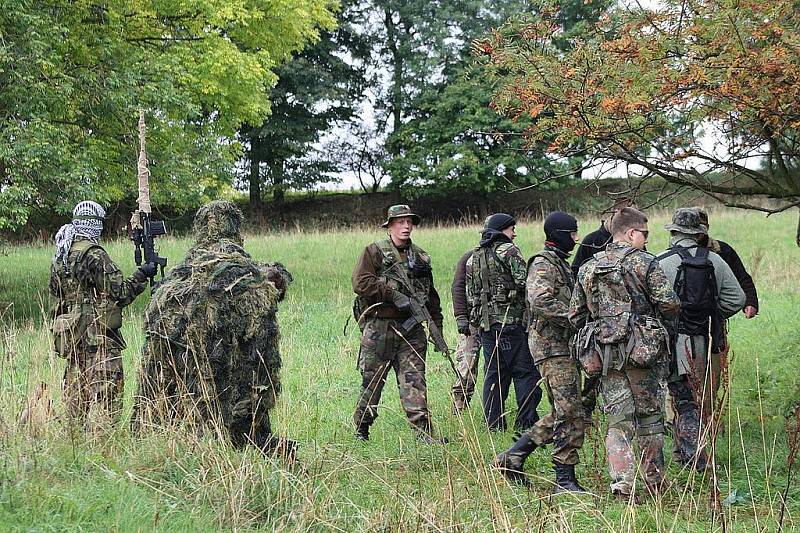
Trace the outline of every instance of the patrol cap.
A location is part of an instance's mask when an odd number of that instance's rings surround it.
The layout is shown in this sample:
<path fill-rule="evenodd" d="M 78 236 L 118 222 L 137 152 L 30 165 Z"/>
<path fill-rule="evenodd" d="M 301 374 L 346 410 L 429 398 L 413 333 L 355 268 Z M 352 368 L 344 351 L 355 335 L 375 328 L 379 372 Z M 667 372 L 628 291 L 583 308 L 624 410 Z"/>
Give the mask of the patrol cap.
<path fill-rule="evenodd" d="M 664 225 L 668 231 L 674 231 L 686 234 L 697 235 L 708 234 L 708 225 L 703 223 L 699 208 L 678 208 L 673 215 L 672 223 Z"/>
<path fill-rule="evenodd" d="M 391 220 L 396 218 L 405 217 L 411 217 L 413 224 L 416 225 L 421 222 L 421 217 L 418 215 L 413 213 L 411 209 L 408 205 L 401 204 L 399 205 L 394 205 L 388 208 L 387 215 L 387 220 L 383 223 L 381 227 L 386 228 L 388 227 Z"/>

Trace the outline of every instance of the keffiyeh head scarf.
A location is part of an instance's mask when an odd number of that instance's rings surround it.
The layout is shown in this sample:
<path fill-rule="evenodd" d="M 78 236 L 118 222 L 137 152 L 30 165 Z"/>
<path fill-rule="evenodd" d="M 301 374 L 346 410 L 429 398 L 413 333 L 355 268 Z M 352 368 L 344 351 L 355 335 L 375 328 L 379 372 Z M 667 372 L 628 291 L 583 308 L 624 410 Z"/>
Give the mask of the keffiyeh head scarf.
<path fill-rule="evenodd" d="M 95 243 L 98 243 L 103 227 L 103 222 L 106 213 L 102 206 L 95 202 L 91 201 L 82 201 L 76 205 L 73 211 L 73 218 L 71 223 L 63 225 L 58 231 L 55 237 L 56 251 L 52 262 L 57 263 L 60 259 L 67 268 L 67 259 L 75 236 L 81 236 L 86 238 Z"/>

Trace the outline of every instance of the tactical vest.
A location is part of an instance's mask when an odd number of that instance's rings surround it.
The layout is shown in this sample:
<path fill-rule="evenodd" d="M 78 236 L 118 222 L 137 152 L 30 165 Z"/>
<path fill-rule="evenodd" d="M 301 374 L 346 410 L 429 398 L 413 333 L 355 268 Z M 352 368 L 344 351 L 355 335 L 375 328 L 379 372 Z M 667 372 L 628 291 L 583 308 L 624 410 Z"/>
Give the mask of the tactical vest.
<path fill-rule="evenodd" d="M 402 260 L 401 254 L 388 238 L 374 243 L 381 251 L 383 258 L 376 275 L 391 288 L 409 296 L 417 296 L 422 302 L 427 303 L 431 289 L 431 258 L 424 250 L 412 243 L 406 254 L 406 260 Z M 353 312 L 356 320 L 360 319 L 363 312 L 370 307 L 370 302 L 364 298 L 357 296 L 354 303 Z M 410 282 L 413 295 L 407 286 Z M 363 321 L 360 321 L 358 326 L 362 327 Z"/>
<path fill-rule="evenodd" d="M 546 260 L 560 272 L 563 283 L 559 288 L 556 294 L 557 299 L 569 307 L 573 290 L 574 290 L 575 281 L 570 268 L 555 252 L 548 250 L 542 250 L 531 257 L 527 264 L 529 272 L 535 258 L 540 257 Z M 532 309 L 528 308 L 528 313 L 531 318 L 530 327 L 536 330 L 539 334 L 544 335 L 552 333 L 556 339 L 563 340 L 568 340 L 570 336 L 570 328 L 551 323 L 544 319 L 535 316 Z"/>
<path fill-rule="evenodd" d="M 77 278 L 76 273 L 88 252 L 93 249 L 102 247 L 87 240 L 82 239 L 73 241 L 67 261 L 68 269 L 60 260 L 54 267 L 61 289 L 62 309 L 72 313 L 80 313 L 86 317 L 91 316 L 92 320 L 97 319 L 103 327 L 114 330 L 120 328 L 122 324 L 122 311 L 116 303 L 108 298 L 102 288 L 82 286 Z"/>
<path fill-rule="evenodd" d="M 510 269 L 497 255 L 496 248 L 503 242 L 490 247 L 476 247 L 473 253 L 471 261 L 472 283 L 468 288 L 475 303 L 472 307 L 470 321 L 474 324 L 478 324 L 481 330 L 488 331 L 492 324 L 498 323 L 506 325 L 520 324 L 524 322 L 526 312 L 523 291 L 519 291 Z"/>

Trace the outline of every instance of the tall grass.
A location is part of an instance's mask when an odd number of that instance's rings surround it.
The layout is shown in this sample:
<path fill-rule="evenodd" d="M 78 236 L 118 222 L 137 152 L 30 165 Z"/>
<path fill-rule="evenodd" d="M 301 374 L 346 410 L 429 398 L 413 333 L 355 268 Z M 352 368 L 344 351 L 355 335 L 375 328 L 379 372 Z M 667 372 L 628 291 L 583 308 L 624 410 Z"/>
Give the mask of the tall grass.
<path fill-rule="evenodd" d="M 549 450 L 537 450 L 525 465 L 534 482 L 533 491 L 507 485 L 487 464 L 493 455 L 510 444 L 511 434 L 488 433 L 482 420 L 479 397 L 461 417 L 451 416 L 449 390 L 453 380 L 449 364 L 438 354 L 428 351 L 429 400 L 437 432 L 451 437 L 449 446 L 425 446 L 416 440 L 409 429 L 393 382 L 387 384 L 369 443 L 354 440 L 351 419 L 360 381 L 356 365 L 358 330 L 352 325 L 342 334 L 352 301 L 349 277 L 357 255 L 365 244 L 382 236 L 378 228 L 335 233 L 311 231 L 247 236 L 246 247 L 257 259 L 282 261 L 296 278 L 279 312 L 284 360 L 283 394 L 271 419 L 278 432 L 300 442 L 299 461 L 292 466 L 250 450 L 238 452 L 215 440 L 164 430 L 133 438 L 124 423 L 111 435 L 93 436 L 67 431 L 59 392 L 64 363 L 51 355 L 44 321 L 50 250 L 46 247 L 9 248 L 0 260 L 0 530 L 206 530 L 211 529 L 378 530 L 709 531 L 793 530 L 800 510 L 800 490 L 791 483 L 787 459 L 796 457 L 797 427 L 790 416 L 799 397 L 800 303 L 798 252 L 793 243 L 794 215 L 763 216 L 735 211 L 712 212 L 712 234 L 735 245 L 754 277 L 761 296 L 761 313 L 755 320 L 734 317 L 730 322 L 732 350 L 722 414 L 724 429 L 713 437 L 718 498 L 712 498 L 711 470 L 698 474 L 670 463 L 668 477 L 675 482 L 667 494 L 636 507 L 615 502 L 608 493 L 603 444 L 604 422 L 597 412 L 582 452 L 578 476 L 596 495 L 549 497 L 551 474 Z M 449 285 L 456 260 L 477 241 L 477 227 L 420 227 L 415 231 L 414 240 L 433 255 L 435 281 L 447 314 L 450 309 Z M 125 314 L 126 417 L 129 413 L 142 344 L 141 318 L 148 296 L 142 296 Z M 38 383 L 46 383 L 56 417 L 36 432 L 16 421 Z M 541 221 L 529 221 L 518 226 L 519 244 L 528 256 L 541 246 Z M 652 220 L 650 249 L 657 252 L 666 246 L 667 233 L 659 230 L 668 217 L 662 212 Z M 133 269 L 128 243 L 115 242 L 106 247 L 127 273 Z M 179 261 L 190 242 L 165 238 L 161 250 L 174 263 Z M 449 342 L 455 345 L 455 327 L 449 316 L 445 326 Z M 598 221 L 581 221 L 582 233 L 595 228 Z"/>

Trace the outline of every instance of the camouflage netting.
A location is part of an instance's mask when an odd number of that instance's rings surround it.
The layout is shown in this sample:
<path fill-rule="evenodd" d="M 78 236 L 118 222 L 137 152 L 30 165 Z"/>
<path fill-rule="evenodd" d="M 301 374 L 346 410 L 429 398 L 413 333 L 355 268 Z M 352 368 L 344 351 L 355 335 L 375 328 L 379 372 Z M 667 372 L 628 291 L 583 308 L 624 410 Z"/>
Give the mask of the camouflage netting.
<path fill-rule="evenodd" d="M 267 445 L 271 434 L 268 411 L 274 406 L 280 390 L 281 357 L 278 346 L 277 304 L 292 277 L 281 265 L 255 262 L 244 250 L 239 230 L 242 220 L 242 213 L 231 202 L 215 201 L 206 205 L 198 212 L 195 222 L 196 243 L 188 252 L 183 262 L 173 269 L 155 292 L 146 313 L 143 361 L 134 409 L 134 427 L 188 422 L 201 431 L 225 431 L 234 445 L 241 446 L 250 441 L 259 446 Z"/>

